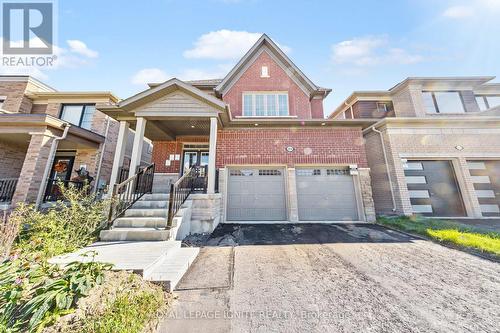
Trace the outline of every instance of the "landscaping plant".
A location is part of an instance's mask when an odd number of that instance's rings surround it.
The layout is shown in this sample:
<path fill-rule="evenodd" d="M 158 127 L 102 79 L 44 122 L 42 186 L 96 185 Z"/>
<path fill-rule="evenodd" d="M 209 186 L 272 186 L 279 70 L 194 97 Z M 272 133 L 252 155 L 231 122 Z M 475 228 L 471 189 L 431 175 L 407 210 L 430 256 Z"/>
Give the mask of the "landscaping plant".
<path fill-rule="evenodd" d="M 21 204 L 10 215 L 7 223 L 11 232 L 10 239 L 15 239 L 10 256 L 0 264 L 0 332 L 39 332 L 47 325 L 56 321 L 58 317 L 73 311 L 79 298 L 86 296 L 91 288 L 98 284 L 102 283 L 104 270 L 110 269 L 110 265 L 92 261 L 85 263 L 74 262 L 64 267 L 48 263 L 51 257 L 78 249 L 92 243 L 96 238 L 100 228 L 105 220 L 107 202 L 95 200 L 95 195 L 89 195 L 88 188 L 79 189 L 61 186 L 63 193 L 63 199 L 44 211 L 37 210 L 34 206 Z M 7 237 L 3 237 L 2 250 L 6 251 L 9 246 Z"/>

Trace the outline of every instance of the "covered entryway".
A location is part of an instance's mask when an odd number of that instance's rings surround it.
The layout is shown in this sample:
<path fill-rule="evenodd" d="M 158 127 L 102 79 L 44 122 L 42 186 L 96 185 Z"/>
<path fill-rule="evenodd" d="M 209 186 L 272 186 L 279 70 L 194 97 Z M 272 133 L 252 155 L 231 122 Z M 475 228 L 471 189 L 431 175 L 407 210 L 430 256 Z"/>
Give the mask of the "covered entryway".
<path fill-rule="evenodd" d="M 452 217 L 457 217 L 466 216 L 465 209 L 451 161 L 447 160 L 411 160 L 404 164 L 404 172 L 413 212 L 419 214 L 431 216 Z"/>
<path fill-rule="evenodd" d="M 228 193 L 227 206 L 227 221 L 283 221 L 287 220 L 286 209 L 284 172 L 284 168 L 268 168 L 247 167 L 243 168 L 233 168 L 229 169 L 227 192 Z"/>
<path fill-rule="evenodd" d="M 359 220 L 358 209 L 353 178 L 350 174 L 348 169 L 324 168 L 301 168 L 296 170 L 296 176 L 298 207 L 299 220 L 304 221 L 326 221 Z"/>
<path fill-rule="evenodd" d="M 500 216 L 500 161 L 496 160 L 485 160 L 481 161 L 473 160 L 467 161 L 472 182 L 473 182 L 476 195 L 480 205 L 482 215 L 488 217 L 496 217 Z"/>

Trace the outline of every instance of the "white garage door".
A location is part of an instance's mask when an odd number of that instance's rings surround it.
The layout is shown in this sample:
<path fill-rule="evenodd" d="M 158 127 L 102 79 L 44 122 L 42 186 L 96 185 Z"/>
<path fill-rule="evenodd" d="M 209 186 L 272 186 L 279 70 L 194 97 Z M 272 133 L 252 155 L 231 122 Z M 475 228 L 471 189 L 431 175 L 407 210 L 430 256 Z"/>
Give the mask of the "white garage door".
<path fill-rule="evenodd" d="M 359 220 L 353 177 L 349 174 L 349 170 L 330 168 L 305 168 L 296 170 L 296 175 L 298 206 L 299 220 L 306 221 L 328 221 L 355 220 Z"/>
<path fill-rule="evenodd" d="M 228 184 L 227 221 L 282 221 L 286 220 L 285 188 L 284 177 L 284 170 L 280 168 L 264 168 L 246 167 L 248 168 L 229 169 Z"/>

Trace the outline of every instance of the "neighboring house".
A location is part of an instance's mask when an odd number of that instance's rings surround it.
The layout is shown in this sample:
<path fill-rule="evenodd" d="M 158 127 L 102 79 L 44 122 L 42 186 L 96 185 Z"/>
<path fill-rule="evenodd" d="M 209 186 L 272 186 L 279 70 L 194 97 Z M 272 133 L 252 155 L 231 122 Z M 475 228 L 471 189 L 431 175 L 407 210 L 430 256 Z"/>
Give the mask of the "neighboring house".
<path fill-rule="evenodd" d="M 7 209 L 13 204 L 21 202 L 36 202 L 51 201 L 59 198 L 60 191 L 56 183 L 60 180 L 67 184 L 73 181 L 76 186 L 80 184 L 76 169 L 84 168 L 94 180 L 91 184 L 94 189 L 103 189 L 109 182 L 119 124 L 116 121 L 95 109 L 95 104 L 114 104 L 119 100 L 109 92 L 64 92 L 58 91 L 29 76 L 13 76 L 1 75 L 0 81 L 0 207 Z M 143 165 L 150 162 L 150 144 L 145 142 Z M 132 138 L 134 133 L 128 133 Z"/>
<path fill-rule="evenodd" d="M 500 216 L 500 84 L 488 83 L 495 77 L 447 77 L 443 78 L 408 78 L 387 91 L 365 91 L 355 92 L 330 115 L 329 119 L 348 119 L 381 118 L 375 125 L 364 130 L 368 160 L 371 171 L 373 194 L 377 214 L 419 214 L 442 217 L 464 217 L 483 218 Z"/>
<path fill-rule="evenodd" d="M 153 141 L 153 161 L 155 165 L 155 183 L 176 180 L 193 166 L 206 166 L 208 170 L 205 199 L 209 202 L 193 208 L 193 220 L 213 221 L 215 225 L 220 221 L 338 221 L 342 220 L 374 221 L 375 215 L 370 185 L 370 177 L 362 133 L 374 121 L 325 119 L 323 111 L 323 100 L 331 90 L 317 86 L 303 74 L 271 39 L 264 34 L 226 76 L 220 80 L 183 81 L 174 79 L 158 84 L 150 84 L 150 88 L 117 103 L 96 107 L 121 123 L 120 134 L 131 126 L 136 132 L 131 161 L 131 172 L 135 171 L 141 151 L 136 143 L 146 137 Z M 116 182 L 118 171 L 122 164 L 122 148 L 127 145 L 124 137 L 119 134 L 111 182 Z"/>

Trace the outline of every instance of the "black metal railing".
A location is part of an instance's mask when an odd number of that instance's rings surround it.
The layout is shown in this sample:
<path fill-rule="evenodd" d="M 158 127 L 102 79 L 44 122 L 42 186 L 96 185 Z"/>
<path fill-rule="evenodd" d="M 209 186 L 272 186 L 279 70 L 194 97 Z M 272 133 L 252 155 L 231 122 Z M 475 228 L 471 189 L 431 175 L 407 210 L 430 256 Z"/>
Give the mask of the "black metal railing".
<path fill-rule="evenodd" d="M 198 177 L 199 171 L 199 167 L 193 167 L 174 183 L 171 185 L 169 199 L 167 228 L 170 228 L 172 225 L 173 219 L 175 215 L 191 193 L 193 192 L 196 180 Z"/>
<path fill-rule="evenodd" d="M 193 186 L 193 192 L 204 193 L 206 193 L 207 189 L 208 179 L 208 166 L 206 165 L 204 166 L 196 166 L 192 167 L 195 169 L 196 174 L 196 178 L 194 179 Z"/>
<path fill-rule="evenodd" d="M 0 202 L 11 202 L 14 193 L 17 185 L 18 179 L 19 178 L 3 178 L 5 179 L 0 179 Z"/>
<path fill-rule="evenodd" d="M 63 199 L 63 191 L 60 187 L 68 188 L 69 186 L 73 187 L 78 190 L 82 190 L 86 182 L 80 181 L 75 181 L 56 179 L 49 179 L 47 185 L 47 186 L 43 200 L 46 202 L 51 202 L 61 200 Z M 90 191 L 90 187 L 88 190 Z"/>
<path fill-rule="evenodd" d="M 152 192 L 154 173 L 155 166 L 152 164 L 139 170 L 137 174 L 118 184 L 115 184 L 112 190 L 111 201 L 108 219 L 108 227 L 110 227 L 115 219 L 119 217 L 138 200 L 145 194 Z"/>
<path fill-rule="evenodd" d="M 129 170 L 128 168 L 120 167 L 119 170 L 118 175 L 118 179 L 117 183 L 121 183 L 127 180 L 129 174 Z"/>

